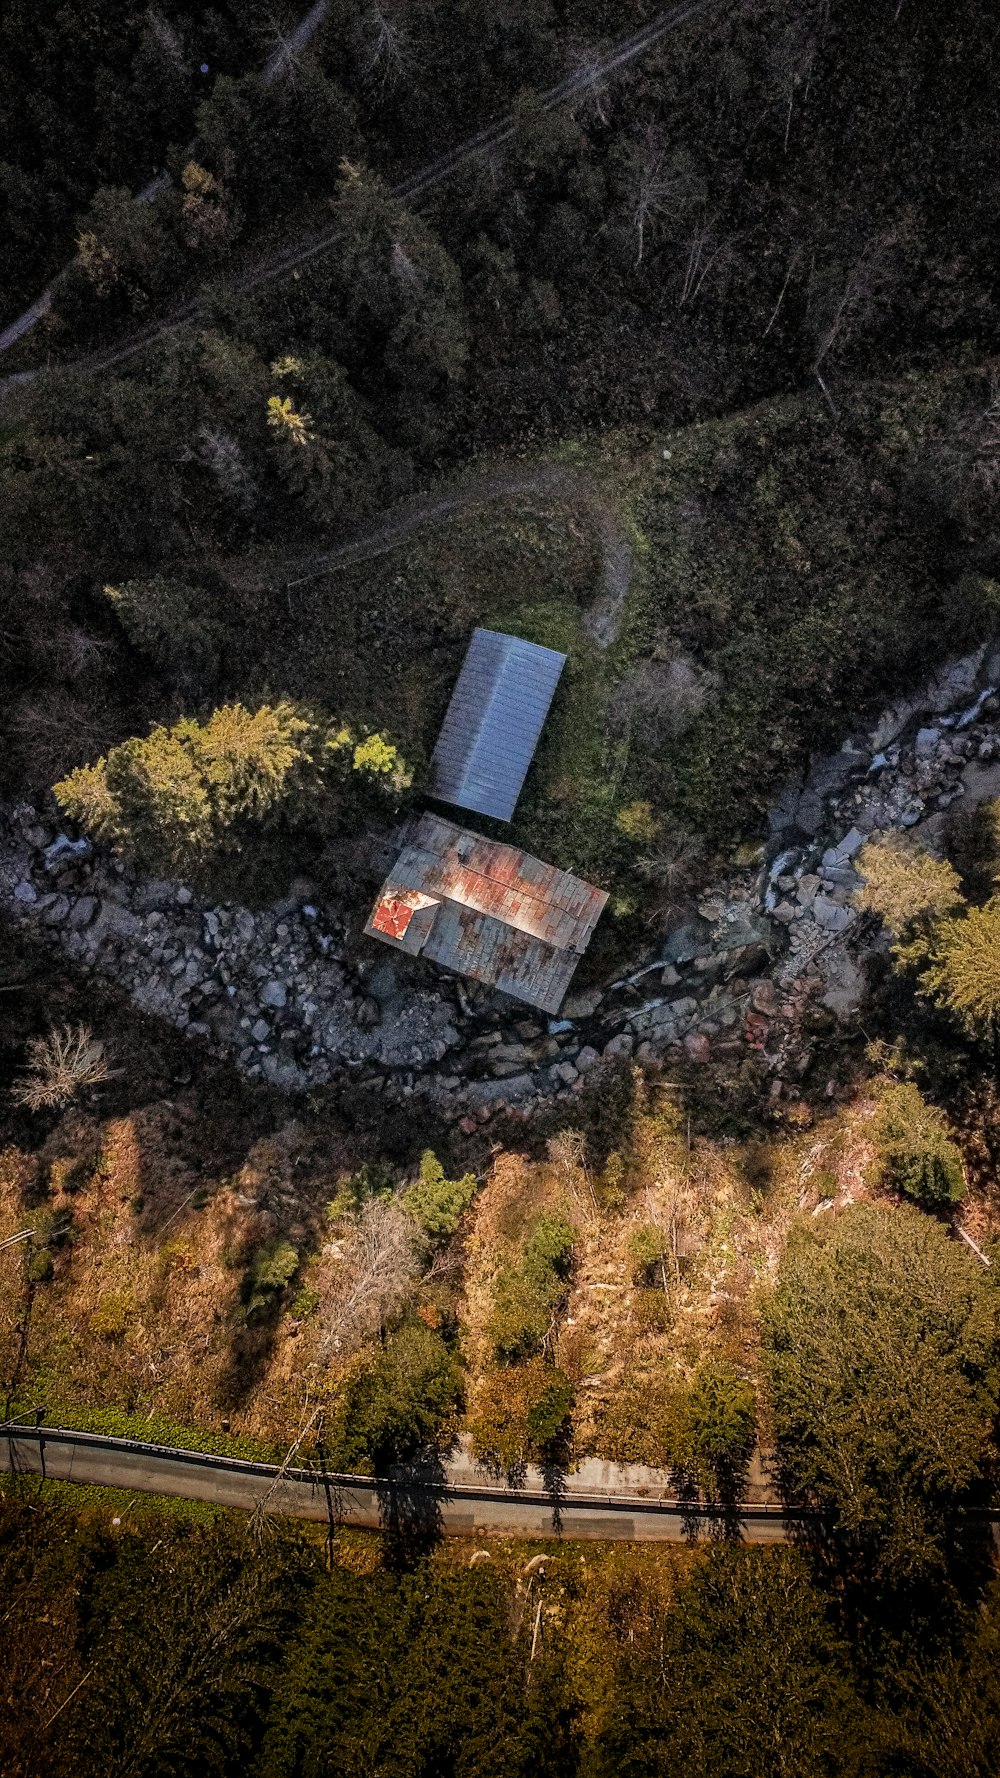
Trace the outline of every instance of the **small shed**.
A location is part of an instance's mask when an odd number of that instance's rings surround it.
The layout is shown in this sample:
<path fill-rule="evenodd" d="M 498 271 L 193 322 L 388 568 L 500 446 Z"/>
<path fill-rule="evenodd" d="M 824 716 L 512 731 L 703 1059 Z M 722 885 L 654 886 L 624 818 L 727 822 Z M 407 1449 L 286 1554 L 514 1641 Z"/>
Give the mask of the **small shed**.
<path fill-rule="evenodd" d="M 425 814 L 384 884 L 364 932 L 410 955 L 421 955 L 442 966 L 495 987 L 546 1012 L 556 1013 L 607 900 L 606 893 L 507 844 L 491 841 L 432 814 Z"/>
<path fill-rule="evenodd" d="M 431 794 L 438 799 L 503 821 L 510 821 L 566 659 L 561 653 L 504 633 L 475 629 L 431 760 L 432 776 Z"/>

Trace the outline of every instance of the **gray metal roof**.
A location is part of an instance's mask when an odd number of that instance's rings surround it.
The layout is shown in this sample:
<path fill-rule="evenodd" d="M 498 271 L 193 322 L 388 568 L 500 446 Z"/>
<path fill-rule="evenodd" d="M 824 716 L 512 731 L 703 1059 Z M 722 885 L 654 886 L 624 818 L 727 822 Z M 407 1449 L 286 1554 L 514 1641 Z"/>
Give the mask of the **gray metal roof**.
<path fill-rule="evenodd" d="M 503 633 L 475 629 L 431 760 L 433 797 L 505 821 L 510 821 L 566 658 L 558 652 Z"/>

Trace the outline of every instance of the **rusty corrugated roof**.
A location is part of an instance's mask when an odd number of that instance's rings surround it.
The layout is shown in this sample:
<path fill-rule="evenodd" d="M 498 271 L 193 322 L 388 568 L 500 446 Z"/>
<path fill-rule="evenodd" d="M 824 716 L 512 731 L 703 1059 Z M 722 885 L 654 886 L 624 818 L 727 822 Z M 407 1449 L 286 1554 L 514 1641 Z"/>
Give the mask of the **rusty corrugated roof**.
<path fill-rule="evenodd" d="M 412 843 L 405 847 L 382 891 L 366 930 L 369 934 L 493 986 L 548 1011 L 557 1011 L 573 972 L 607 900 L 606 893 L 511 846 L 482 838 L 434 815 L 423 815 Z M 411 919 L 398 934 L 390 930 L 401 902 L 413 907 L 419 900 L 423 910 L 419 923 Z"/>

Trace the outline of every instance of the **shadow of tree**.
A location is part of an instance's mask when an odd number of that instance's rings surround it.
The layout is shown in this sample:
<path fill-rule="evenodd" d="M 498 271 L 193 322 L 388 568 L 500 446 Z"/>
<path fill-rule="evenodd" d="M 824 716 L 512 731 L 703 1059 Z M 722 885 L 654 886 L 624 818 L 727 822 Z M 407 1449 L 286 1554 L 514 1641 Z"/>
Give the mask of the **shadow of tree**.
<path fill-rule="evenodd" d="M 408 1572 L 428 1556 L 444 1535 L 442 1504 L 447 1486 L 447 1478 L 439 1454 L 428 1452 L 412 1463 L 391 1466 L 388 1477 L 375 1483 L 385 1535 L 385 1558 L 387 1566 L 397 1572 Z"/>

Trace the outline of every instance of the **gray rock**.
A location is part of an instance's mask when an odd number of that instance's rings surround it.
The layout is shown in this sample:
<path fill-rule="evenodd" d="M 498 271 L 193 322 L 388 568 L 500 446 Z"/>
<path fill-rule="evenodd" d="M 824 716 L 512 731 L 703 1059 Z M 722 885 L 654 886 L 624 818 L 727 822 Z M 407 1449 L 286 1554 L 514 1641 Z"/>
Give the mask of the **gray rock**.
<path fill-rule="evenodd" d="M 469 1083 L 464 1096 L 468 1105 L 473 1108 L 517 1101 L 537 1092 L 537 1084 L 533 1075 L 529 1073 L 523 1073 L 503 1080 L 481 1081 Z"/>
<path fill-rule="evenodd" d="M 817 792 L 823 797 L 842 789 L 853 777 L 866 773 L 870 754 L 846 747 L 835 753 L 821 758 L 812 765 L 807 780 L 807 791 Z"/>
<path fill-rule="evenodd" d="M 35 904 L 39 900 L 38 892 L 29 880 L 23 879 L 16 886 L 13 893 L 15 901 L 26 906 Z"/>
<path fill-rule="evenodd" d="M 816 790 L 808 789 L 799 798 L 796 815 L 796 825 L 806 834 L 815 834 L 823 824 L 825 809 L 823 798 Z"/>
<path fill-rule="evenodd" d="M 285 1008 L 287 1001 L 287 991 L 284 983 L 272 977 L 265 982 L 260 995 L 261 1004 L 273 1009 L 278 1010 Z"/>
<path fill-rule="evenodd" d="M 697 957 L 707 954 L 710 948 L 711 928 L 706 920 L 698 918 L 684 924 L 671 932 L 664 947 L 664 961 L 676 964 L 693 961 Z"/>
<path fill-rule="evenodd" d="M 838 841 L 825 850 L 822 862 L 824 874 L 828 874 L 829 869 L 842 866 L 850 862 L 864 844 L 864 835 L 858 827 L 854 826 Z"/>
<path fill-rule="evenodd" d="M 795 907 L 787 901 L 782 901 L 773 909 L 773 918 L 783 924 L 790 924 L 796 917 Z"/>
<path fill-rule="evenodd" d="M 71 929 L 79 929 L 88 925 L 96 915 L 99 903 L 93 895 L 85 895 L 78 898 L 72 907 L 68 919 L 68 924 Z"/>
<path fill-rule="evenodd" d="M 249 910 L 240 908 L 236 915 L 234 924 L 236 938 L 245 946 L 251 944 L 256 936 L 256 925 L 254 917 Z"/>
<path fill-rule="evenodd" d="M 810 908 L 820 887 L 821 880 L 818 875 L 810 873 L 802 876 L 798 884 L 796 895 L 798 901 L 804 908 Z"/>
<path fill-rule="evenodd" d="M 522 1068 L 532 1057 L 532 1053 L 525 1044 L 516 1042 L 506 1044 L 502 1043 L 491 1049 L 490 1060 L 491 1066 L 515 1064 Z"/>
<path fill-rule="evenodd" d="M 267 1042 L 271 1036 L 271 1026 L 262 1016 L 253 1024 L 250 1034 L 256 1044 Z"/>
<path fill-rule="evenodd" d="M 615 1036 L 604 1046 L 603 1055 L 605 1059 L 611 1059 L 631 1056 L 634 1045 L 634 1039 L 624 1032 Z"/>
<path fill-rule="evenodd" d="M 553 1065 L 549 1073 L 564 1085 L 571 1086 L 579 1079 L 579 1073 L 576 1067 L 569 1061 L 564 1061 Z"/>
<path fill-rule="evenodd" d="M 852 909 L 840 905 L 828 895 L 820 891 L 815 898 L 812 911 L 816 923 L 827 933 L 838 933 L 844 930 L 854 921 L 855 915 Z"/>
<path fill-rule="evenodd" d="M 377 966 L 366 978 L 366 986 L 369 993 L 382 1005 L 392 1000 L 399 990 L 399 980 L 397 971 L 391 964 Z"/>
<path fill-rule="evenodd" d="M 661 985 L 665 987 L 676 986 L 681 980 L 679 972 L 674 965 L 669 964 L 663 969 L 660 979 Z"/>
<path fill-rule="evenodd" d="M 599 1053 L 593 1046 L 585 1045 L 579 1052 L 576 1058 L 576 1066 L 578 1073 L 583 1074 L 592 1070 L 598 1063 L 600 1059 Z"/>
<path fill-rule="evenodd" d="M 589 1018 L 595 1013 L 604 995 L 604 990 L 598 986 L 590 989 L 566 995 L 560 1012 L 568 1020 L 577 1020 Z"/>
<path fill-rule="evenodd" d="M 58 894 L 50 898 L 44 896 L 39 906 L 44 908 L 42 915 L 43 923 L 47 926 L 56 926 L 61 924 L 66 920 L 70 910 L 70 903 L 66 895 Z"/>
<path fill-rule="evenodd" d="M 918 731 L 914 744 L 916 756 L 920 758 L 926 758 L 933 754 L 940 739 L 940 730 L 934 727 L 925 727 Z"/>
<path fill-rule="evenodd" d="M 191 890 L 187 886 L 182 886 L 176 889 L 176 899 L 177 903 L 183 906 L 191 905 L 193 899 L 193 895 Z"/>
<path fill-rule="evenodd" d="M 74 841 L 64 834 L 59 834 L 51 844 L 45 847 L 44 858 L 46 869 L 58 868 L 66 860 L 80 860 L 90 855 L 92 848 L 90 841 L 84 837 Z"/>

